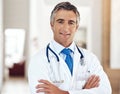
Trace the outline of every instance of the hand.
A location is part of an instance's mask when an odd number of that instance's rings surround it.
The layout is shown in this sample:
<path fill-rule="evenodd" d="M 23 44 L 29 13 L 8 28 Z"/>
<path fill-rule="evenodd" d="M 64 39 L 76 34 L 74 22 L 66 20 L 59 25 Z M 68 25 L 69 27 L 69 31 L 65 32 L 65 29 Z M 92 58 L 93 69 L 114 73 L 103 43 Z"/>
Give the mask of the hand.
<path fill-rule="evenodd" d="M 83 89 L 87 89 L 94 88 L 99 86 L 100 78 L 99 76 L 93 75 L 91 76 L 90 77 L 87 81 L 84 87 L 83 88 Z"/>
<path fill-rule="evenodd" d="M 70 94 L 66 91 L 64 91 L 58 88 L 58 87 L 46 80 L 40 80 L 37 82 L 41 83 L 37 85 L 36 88 L 36 90 L 37 88 L 36 93 L 44 92 L 46 94 Z"/>

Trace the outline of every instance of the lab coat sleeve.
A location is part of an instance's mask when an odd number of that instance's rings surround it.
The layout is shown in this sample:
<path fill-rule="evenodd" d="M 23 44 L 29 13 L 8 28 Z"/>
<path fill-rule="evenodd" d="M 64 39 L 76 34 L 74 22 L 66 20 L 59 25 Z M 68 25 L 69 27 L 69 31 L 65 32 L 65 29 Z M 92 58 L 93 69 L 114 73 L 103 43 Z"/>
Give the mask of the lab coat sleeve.
<path fill-rule="evenodd" d="M 36 55 L 33 57 L 32 58 L 29 63 L 28 74 L 28 80 L 30 88 L 31 94 L 45 94 L 43 93 L 36 93 L 36 87 L 35 89 L 36 85 L 40 84 L 38 82 L 38 80 L 42 79 L 49 80 L 48 73 L 48 71 L 46 67 L 45 66 L 46 62 L 45 64 L 44 60 L 42 60 L 42 56 L 40 55 Z"/>
<path fill-rule="evenodd" d="M 94 74 L 99 75 L 100 79 L 100 83 L 99 87 L 95 88 L 88 89 L 76 90 L 69 90 L 69 94 L 112 94 L 111 86 L 108 78 L 101 65 L 99 61 L 96 56 L 92 54 L 92 55 L 88 57 L 91 57 L 89 61 L 88 59 L 89 64 L 88 64 L 90 71 L 91 69 L 91 74 Z"/>

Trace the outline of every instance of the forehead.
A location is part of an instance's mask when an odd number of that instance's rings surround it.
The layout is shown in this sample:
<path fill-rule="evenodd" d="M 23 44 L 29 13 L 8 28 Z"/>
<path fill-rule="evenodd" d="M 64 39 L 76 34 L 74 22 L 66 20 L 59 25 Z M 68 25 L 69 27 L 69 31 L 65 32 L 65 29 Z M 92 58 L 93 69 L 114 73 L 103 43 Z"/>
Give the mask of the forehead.
<path fill-rule="evenodd" d="M 58 10 L 55 14 L 55 19 L 61 19 L 72 20 L 76 20 L 77 18 L 76 14 L 72 11 L 68 10 L 60 9 L 62 10 Z"/>

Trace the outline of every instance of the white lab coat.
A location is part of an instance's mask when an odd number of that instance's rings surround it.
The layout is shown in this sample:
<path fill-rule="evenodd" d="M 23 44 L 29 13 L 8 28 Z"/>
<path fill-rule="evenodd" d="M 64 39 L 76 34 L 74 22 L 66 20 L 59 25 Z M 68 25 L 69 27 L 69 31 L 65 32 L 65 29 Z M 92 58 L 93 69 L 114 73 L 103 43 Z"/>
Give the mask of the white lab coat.
<path fill-rule="evenodd" d="M 84 49 L 79 48 L 79 49 L 84 51 L 82 52 L 85 58 L 85 64 L 81 65 L 80 58 L 80 54 L 77 49 L 77 48 L 75 49 L 74 56 L 73 74 L 73 76 L 71 76 L 70 72 L 67 66 L 67 65 L 62 58 L 58 55 L 60 60 L 60 62 L 57 62 L 57 60 L 54 54 L 49 51 L 49 55 L 50 59 L 51 62 L 49 63 L 46 56 L 46 48 L 44 48 L 37 54 L 31 58 L 29 65 L 28 74 L 28 79 L 31 92 L 31 94 L 38 94 L 36 91 L 35 87 L 38 83 L 38 80 L 43 79 L 47 80 L 59 87 L 61 89 L 65 90 L 69 92 L 69 94 L 112 94 L 111 91 L 111 87 L 107 76 L 95 55 Z M 100 83 L 99 87 L 90 89 L 82 89 L 82 88 L 84 85 L 89 76 L 93 74 L 95 74 L 100 76 Z M 50 47 L 53 51 L 54 50 L 51 44 Z M 41 94 L 45 94 L 43 93 L 38 93 Z"/>

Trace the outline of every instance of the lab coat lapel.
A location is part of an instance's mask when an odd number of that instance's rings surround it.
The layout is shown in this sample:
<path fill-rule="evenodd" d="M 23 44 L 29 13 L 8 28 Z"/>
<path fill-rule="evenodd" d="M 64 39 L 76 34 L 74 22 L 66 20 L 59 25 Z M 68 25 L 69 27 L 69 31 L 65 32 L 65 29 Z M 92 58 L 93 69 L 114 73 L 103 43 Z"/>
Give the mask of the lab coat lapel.
<path fill-rule="evenodd" d="M 62 76 L 64 72 L 64 74 L 65 78 L 68 79 L 72 78 L 71 77 L 71 74 L 69 69 L 65 61 L 60 57 L 59 56 L 60 60 L 60 71 L 62 71 L 61 74 Z M 66 78 L 66 77 L 67 77 L 68 78 Z"/>
<path fill-rule="evenodd" d="M 76 86 L 76 81 L 77 73 L 76 75 L 77 72 L 80 60 L 80 55 L 77 49 L 76 48 L 74 52 L 73 65 L 73 75 L 71 79 L 70 85 L 70 89 L 74 89 Z"/>
<path fill-rule="evenodd" d="M 68 80 L 68 79 L 71 79 L 71 73 L 70 73 L 69 69 L 65 61 L 63 60 L 63 58 L 60 57 L 56 52 L 57 56 L 59 57 L 60 60 L 61 61 L 57 62 L 56 57 L 54 56 L 54 54 L 51 53 L 50 56 L 53 59 L 54 59 L 54 62 L 53 63 L 56 63 L 52 65 L 56 65 L 56 64 L 59 64 L 59 66 L 57 66 L 57 68 L 54 68 L 57 69 L 56 71 L 59 70 L 58 72 L 60 73 L 58 73 L 60 76 L 61 77 Z M 52 45 L 50 45 L 51 49 L 54 49 L 54 47 Z M 56 62 L 55 62 L 56 61 Z M 58 69 L 59 68 L 59 69 Z"/>
<path fill-rule="evenodd" d="M 73 74 L 74 76 L 77 69 L 80 62 L 80 54 L 77 49 L 76 47 L 74 54 L 73 62 L 74 60 L 73 67 Z"/>

